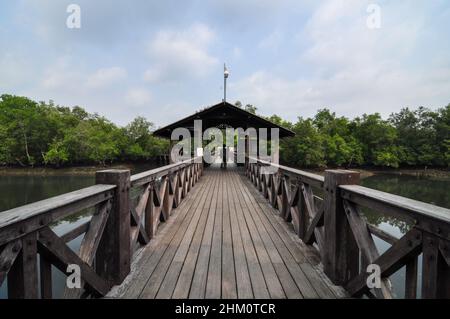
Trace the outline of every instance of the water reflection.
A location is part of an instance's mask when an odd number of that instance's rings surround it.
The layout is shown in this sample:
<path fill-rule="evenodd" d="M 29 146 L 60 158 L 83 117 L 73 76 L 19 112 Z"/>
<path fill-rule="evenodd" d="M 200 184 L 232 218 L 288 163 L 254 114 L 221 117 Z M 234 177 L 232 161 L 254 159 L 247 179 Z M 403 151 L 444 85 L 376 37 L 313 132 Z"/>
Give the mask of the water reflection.
<path fill-rule="evenodd" d="M 38 201 L 91 186 L 95 183 L 95 178 L 93 174 L 78 175 L 58 174 L 46 174 L 40 175 L 32 174 L 0 175 L 0 212 L 17 207 Z M 90 220 L 94 209 L 87 209 L 69 216 L 50 225 L 57 235 L 61 235 Z M 65 279 L 67 277 L 56 268 L 52 266 L 52 274 L 53 298 L 59 298 L 63 296 Z M 157 166 L 148 164 L 130 167 L 133 174 L 154 168 Z M 83 235 L 66 244 L 74 251 L 78 251 L 82 241 Z M 0 299 L 6 298 L 7 294 L 7 281 L 0 288 Z"/>
<path fill-rule="evenodd" d="M 361 183 L 363 186 L 394 194 L 421 201 L 443 207 L 450 208 L 450 194 L 449 189 L 450 179 L 438 178 L 430 178 L 402 175 L 382 174 L 378 174 L 363 179 Z M 377 212 L 364 208 L 362 211 L 366 217 L 368 222 L 377 226 L 387 224 L 400 231 L 401 235 L 405 233 L 412 227 L 408 223 L 389 216 L 385 216 L 381 212 Z"/>
<path fill-rule="evenodd" d="M 382 174 L 378 174 L 363 179 L 361 183 L 364 186 L 417 200 L 443 207 L 450 208 L 450 194 L 449 190 L 450 178 L 430 178 L 402 175 Z M 362 209 L 362 212 L 365 216 L 368 222 L 389 233 L 400 239 L 412 226 L 407 223 L 395 218 L 383 215 L 382 212 L 377 212 L 367 209 Z M 394 297 L 403 298 L 405 293 L 404 287 L 405 279 L 405 266 L 391 276 L 390 279 L 393 285 Z M 418 280 L 417 295 L 419 299 L 421 295 L 422 261 L 421 254 L 418 259 Z M 382 240 L 375 237 L 374 240 L 377 248 L 381 255 L 391 246 Z"/>

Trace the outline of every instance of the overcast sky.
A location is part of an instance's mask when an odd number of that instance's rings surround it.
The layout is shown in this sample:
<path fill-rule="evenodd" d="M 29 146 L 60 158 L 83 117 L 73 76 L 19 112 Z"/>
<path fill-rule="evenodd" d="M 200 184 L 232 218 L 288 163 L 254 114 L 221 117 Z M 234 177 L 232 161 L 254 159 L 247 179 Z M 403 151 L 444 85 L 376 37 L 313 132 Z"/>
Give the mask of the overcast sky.
<path fill-rule="evenodd" d="M 435 108 L 450 104 L 450 1 L 392 0 L 388 1 L 340 0 L 321 1 L 309 0 L 214 0 L 210 1 L 88 0 L 0 0 L 0 92 L 22 95 L 67 106 L 79 105 L 105 116 L 119 125 L 124 125 L 138 115 L 145 116 L 158 126 L 172 122 L 201 108 L 221 101 L 223 86 L 223 62 L 227 63 L 230 71 L 228 100 L 256 105 L 262 115 L 277 114 L 288 120 L 314 115 L 319 108 L 327 107 L 341 115 L 353 117 L 365 113 L 380 112 L 385 116 L 406 106 L 415 107 L 420 105 Z M 81 29 L 69 29 L 66 25 L 68 5 L 74 3 L 81 7 Z M 381 19 L 378 29 L 366 21 L 374 16 L 368 4 L 379 5 Z"/>

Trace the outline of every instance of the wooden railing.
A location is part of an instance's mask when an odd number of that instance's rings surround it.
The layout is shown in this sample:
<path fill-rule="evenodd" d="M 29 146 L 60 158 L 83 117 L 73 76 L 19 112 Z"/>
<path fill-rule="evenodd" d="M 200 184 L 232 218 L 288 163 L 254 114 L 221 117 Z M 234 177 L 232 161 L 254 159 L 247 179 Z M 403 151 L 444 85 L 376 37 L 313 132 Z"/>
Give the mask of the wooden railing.
<path fill-rule="evenodd" d="M 75 265 L 79 267 L 81 278 L 81 288 L 65 288 L 64 298 L 97 297 L 106 295 L 113 285 L 120 284 L 129 273 L 133 252 L 141 245 L 147 244 L 156 233 L 159 223 L 169 218 L 173 208 L 177 207 L 201 176 L 203 165 L 199 157 L 179 163 L 166 166 L 131 176 L 129 170 L 108 170 L 95 173 L 97 185 L 0 213 L 0 287 L 7 280 L 7 298 L 53 298 L 52 265 L 64 274 L 71 275 L 67 271 L 69 265 Z M 88 215 L 91 210 L 93 215 L 88 221 L 77 226 L 64 234 L 57 234 L 53 226 L 60 221 L 83 212 Z M 81 245 L 77 253 L 69 247 L 68 243 L 83 235 Z"/>
<path fill-rule="evenodd" d="M 327 170 L 324 177 L 322 176 L 253 158 L 246 158 L 246 174 L 252 182 L 278 211 L 285 221 L 293 224 L 295 231 L 303 242 L 316 248 L 320 255 L 325 273 L 336 284 L 343 285 L 351 296 L 358 297 L 365 295 L 371 298 L 392 298 L 394 293 L 388 277 L 405 267 L 405 298 L 418 298 L 418 281 L 419 259 L 422 263 L 421 298 L 450 298 L 450 210 L 399 196 L 359 186 L 360 177 L 358 172 L 343 170 Z M 367 223 L 362 212 L 365 208 L 407 222 L 410 229 L 399 239 L 373 225 Z M 368 271 L 368 265 L 377 265 L 380 272 L 381 284 L 373 288 L 369 288 L 368 279 L 373 270 Z M 391 245 L 383 254 L 379 252 L 374 242 L 373 235 Z M 263 168 L 268 166 L 273 168 L 267 175 Z"/>

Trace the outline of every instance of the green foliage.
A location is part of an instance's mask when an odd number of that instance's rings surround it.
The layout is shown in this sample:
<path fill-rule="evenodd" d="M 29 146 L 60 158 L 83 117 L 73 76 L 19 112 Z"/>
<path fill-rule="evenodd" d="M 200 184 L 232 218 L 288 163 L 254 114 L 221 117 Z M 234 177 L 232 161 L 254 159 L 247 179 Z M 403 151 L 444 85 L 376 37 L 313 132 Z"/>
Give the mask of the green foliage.
<path fill-rule="evenodd" d="M 256 114 L 257 109 L 258 108 L 250 104 L 248 104 L 245 106 L 245 110 L 248 112 L 253 113 L 251 114 Z"/>
<path fill-rule="evenodd" d="M 365 114 L 352 120 L 345 117 L 340 117 L 326 109 L 320 109 L 313 118 L 299 118 L 296 123 L 287 122 L 277 115 L 273 115 L 267 119 L 296 133 L 295 137 L 283 139 L 280 143 L 280 154 L 282 161 L 288 165 L 307 167 L 347 167 L 363 165 L 371 165 L 396 168 L 402 166 L 429 166 L 450 167 L 450 104 L 435 111 L 423 107 L 413 110 L 406 108 L 390 116 L 387 121 L 378 114 Z M 145 160 L 167 152 L 168 141 L 152 136 L 153 124 L 142 117 L 138 117 L 125 127 L 119 127 L 97 114 L 90 114 L 78 106 L 71 108 L 60 106 L 53 103 L 36 102 L 24 97 L 9 95 L 0 95 L 0 165 L 52 165 L 56 166 L 94 163 L 102 165 L 116 161 Z M 248 104 L 243 108 L 253 114 L 258 110 L 255 106 Z M 236 101 L 235 106 L 243 107 L 243 103 Z"/>
<path fill-rule="evenodd" d="M 298 122 L 292 126 L 292 130 L 296 133 L 295 137 L 285 139 L 280 142 L 280 154 L 283 161 L 291 165 L 300 166 L 321 166 L 326 164 L 325 159 L 324 150 L 322 146 L 322 139 L 317 129 L 313 124 L 311 119 L 306 120 L 299 118 Z"/>
<path fill-rule="evenodd" d="M 52 101 L 47 104 L 43 102 L 37 103 L 27 98 L 3 94 L 0 98 L 0 138 L 2 142 L 0 146 L 0 165 L 52 165 L 56 166 L 93 163 L 103 165 L 119 160 L 146 160 L 152 157 L 167 152 L 168 143 L 151 135 L 153 124 L 140 117 L 137 118 L 125 128 L 121 128 L 96 114 L 90 114 L 78 106 L 71 108 L 54 105 Z"/>
<path fill-rule="evenodd" d="M 282 140 L 280 144 L 281 159 L 288 165 L 305 166 L 303 167 L 340 166 L 371 165 L 396 168 L 403 166 L 431 166 L 450 167 L 450 105 L 435 111 L 421 107 L 414 111 L 403 109 L 398 113 L 392 114 L 388 120 L 382 119 L 379 113 L 365 114 L 352 120 L 342 117 L 338 117 L 326 109 L 319 110 L 313 119 L 301 119 L 293 125 L 274 115 L 268 119 L 279 125 L 292 129 L 296 133 L 295 137 Z"/>

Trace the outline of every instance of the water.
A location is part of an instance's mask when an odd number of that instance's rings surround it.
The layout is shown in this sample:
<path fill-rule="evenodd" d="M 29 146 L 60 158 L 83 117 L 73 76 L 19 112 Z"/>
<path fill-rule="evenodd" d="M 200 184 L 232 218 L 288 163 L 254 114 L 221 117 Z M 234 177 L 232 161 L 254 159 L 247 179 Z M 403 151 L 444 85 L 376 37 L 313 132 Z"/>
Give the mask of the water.
<path fill-rule="evenodd" d="M 0 212 L 12 208 L 89 186 L 94 185 L 94 175 L 55 175 L 26 175 L 0 176 Z M 361 185 L 434 204 L 440 206 L 450 208 L 450 194 L 449 190 L 450 178 L 439 179 L 388 174 L 377 174 L 363 179 Z M 407 231 L 409 226 L 401 221 L 392 218 L 388 218 L 378 213 L 364 210 L 364 213 L 369 222 L 394 235 L 400 237 Z M 56 233 L 61 234 L 90 219 L 90 212 L 84 212 L 60 222 L 53 228 Z M 391 277 L 395 292 L 398 297 L 404 297 L 404 268 Z M 62 296 L 63 286 L 65 276 L 55 269 L 53 273 L 54 279 L 54 297 Z M 390 246 L 381 240 L 375 238 L 376 244 L 381 254 Z M 73 250 L 78 249 L 81 242 L 81 236 L 68 244 Z M 151 166 L 133 167 L 133 174 L 151 168 Z M 0 299 L 6 297 L 6 283 L 0 289 Z M 420 267 L 419 269 L 419 284 L 420 282 Z"/>
<path fill-rule="evenodd" d="M 443 207 L 450 208 L 450 194 L 449 190 L 450 182 L 450 178 L 436 178 L 389 174 L 377 174 L 363 179 L 361 183 L 364 186 L 417 200 Z M 364 209 L 363 212 L 369 222 L 383 230 L 399 238 L 410 229 L 410 225 L 400 220 L 382 215 L 381 213 Z M 404 298 L 405 268 L 404 267 L 392 275 L 390 279 L 394 289 L 395 297 L 400 298 Z M 418 282 L 417 295 L 419 298 L 421 294 L 422 260 L 422 256 L 420 255 L 418 261 Z M 387 250 L 391 245 L 375 237 L 375 243 L 380 253 L 381 254 Z"/>
<path fill-rule="evenodd" d="M 91 186 L 95 184 L 94 170 L 86 172 L 82 174 L 68 174 L 67 171 L 62 170 L 60 171 L 52 171 L 51 174 L 44 174 L 40 175 L 32 174 L 0 175 L 0 212 L 17 207 L 55 196 Z M 52 225 L 52 229 L 56 234 L 61 235 L 76 227 L 88 221 L 92 214 L 92 209 L 77 213 Z M 52 266 L 53 292 L 53 297 L 62 297 L 64 289 L 64 284 L 66 276 L 56 268 Z M 130 167 L 132 174 L 155 168 L 155 165 L 145 164 Z M 83 236 L 81 236 L 68 243 L 68 246 L 76 252 L 79 248 Z M 0 299 L 4 299 L 7 295 L 7 283 L 5 282 L 0 289 Z"/>

